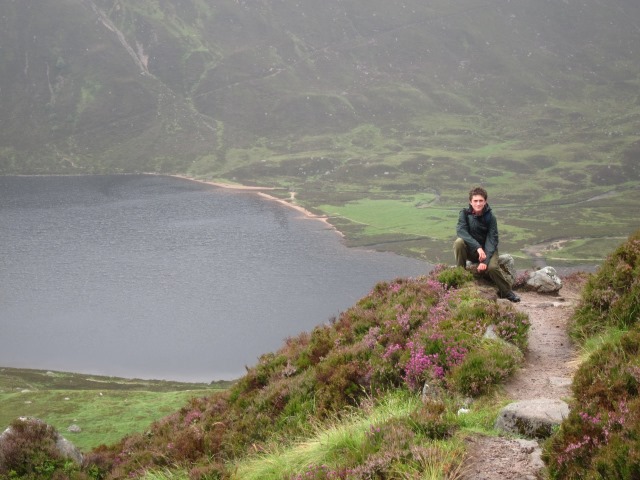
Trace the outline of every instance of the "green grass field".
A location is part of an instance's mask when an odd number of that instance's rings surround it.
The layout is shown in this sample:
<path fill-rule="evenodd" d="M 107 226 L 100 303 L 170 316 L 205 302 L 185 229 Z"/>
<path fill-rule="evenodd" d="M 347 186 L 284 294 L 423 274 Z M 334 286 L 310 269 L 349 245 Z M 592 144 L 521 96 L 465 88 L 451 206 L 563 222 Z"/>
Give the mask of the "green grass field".
<path fill-rule="evenodd" d="M 84 451 L 102 444 L 108 445 L 118 441 L 128 434 L 135 432 L 143 432 L 152 422 L 172 413 L 184 406 L 189 398 L 206 396 L 226 387 L 229 383 L 220 383 L 215 385 L 182 383 L 178 382 L 135 380 L 71 373 L 5 368 L 0 368 L 0 430 L 4 429 L 15 419 L 22 416 L 36 417 L 55 427 L 60 433 Z M 78 425 L 82 431 L 76 434 L 67 430 L 70 425 Z"/>

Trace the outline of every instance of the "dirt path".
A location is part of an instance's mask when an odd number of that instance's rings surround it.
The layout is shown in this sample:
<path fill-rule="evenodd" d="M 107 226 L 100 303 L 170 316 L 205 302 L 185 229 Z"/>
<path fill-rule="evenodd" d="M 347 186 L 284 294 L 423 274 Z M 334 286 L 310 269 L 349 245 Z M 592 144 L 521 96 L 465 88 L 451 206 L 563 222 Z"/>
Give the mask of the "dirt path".
<path fill-rule="evenodd" d="M 529 347 L 525 357 L 524 367 L 505 385 L 506 392 L 514 401 L 540 398 L 565 399 L 570 396 L 571 380 L 576 367 L 577 352 L 567 333 L 567 323 L 578 301 L 581 285 L 573 283 L 569 285 L 565 284 L 558 295 L 547 295 L 530 292 L 518 292 L 522 300 L 515 308 L 528 314 L 531 322 L 529 337 Z M 468 440 L 469 457 L 462 480 L 532 480 L 542 478 L 543 464 L 539 456 L 539 444 L 533 440 L 520 440 L 504 437 L 475 437 Z"/>

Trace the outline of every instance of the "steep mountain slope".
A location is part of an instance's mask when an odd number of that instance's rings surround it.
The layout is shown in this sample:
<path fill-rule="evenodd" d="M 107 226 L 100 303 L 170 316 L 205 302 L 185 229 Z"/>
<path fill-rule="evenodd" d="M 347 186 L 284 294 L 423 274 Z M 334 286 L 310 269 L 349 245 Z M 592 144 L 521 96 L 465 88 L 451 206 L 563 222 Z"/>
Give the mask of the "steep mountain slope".
<path fill-rule="evenodd" d="M 640 70 L 637 47 L 640 43 L 640 4 L 632 0 L 464 0 L 459 2 L 407 0 L 216 0 L 66 0 L 55 2 L 0 0 L 2 11 L 0 39 L 0 173 L 173 172 L 295 190 L 300 203 L 311 208 L 382 196 L 430 192 L 440 205 L 459 205 L 461 192 L 471 183 L 484 183 L 508 206 L 526 204 L 547 209 L 540 218 L 523 219 L 520 212 L 506 212 L 513 231 L 507 231 L 509 244 L 518 246 L 570 237 L 622 237 L 634 228 L 628 213 L 628 190 L 637 189 L 640 179 Z M 420 221 L 429 227 L 418 234 L 398 234 L 358 241 L 357 219 L 345 219 L 348 238 L 371 245 L 402 241 L 404 251 L 432 249 L 430 242 L 443 236 L 430 222 L 445 215 L 439 212 Z M 560 205 L 580 205 L 591 199 L 590 210 L 574 215 L 563 212 L 552 224 L 580 217 L 574 224 L 553 232 L 542 226 Z"/>
<path fill-rule="evenodd" d="M 328 132 L 340 133 L 363 124 L 398 130 L 430 116 L 455 115 L 465 124 L 492 122 L 498 130 L 516 121 L 536 135 L 535 124 L 547 121 L 541 108 L 545 103 L 593 100 L 605 96 L 611 102 L 636 100 L 638 76 L 637 53 L 639 8 L 636 2 L 616 0 L 613 5 L 595 1 L 486 1 L 482 2 L 358 1 L 184 1 L 68 0 L 54 4 L 48 2 L 3 0 L 1 67 L 3 171 L 23 171 L 25 156 L 36 162 L 30 169 L 57 171 L 77 162 L 80 169 L 155 170 L 163 158 L 171 157 L 169 171 L 184 170 L 178 152 L 196 155 L 215 153 L 221 139 L 228 148 L 251 147 L 261 137 L 296 143 L 300 137 Z M 482 137 L 464 144 L 466 149 L 482 145 Z M 431 142 L 425 137 L 416 139 L 426 148 Z M 571 112 L 579 122 L 586 112 Z M 217 155 L 212 169 L 225 159 Z"/>

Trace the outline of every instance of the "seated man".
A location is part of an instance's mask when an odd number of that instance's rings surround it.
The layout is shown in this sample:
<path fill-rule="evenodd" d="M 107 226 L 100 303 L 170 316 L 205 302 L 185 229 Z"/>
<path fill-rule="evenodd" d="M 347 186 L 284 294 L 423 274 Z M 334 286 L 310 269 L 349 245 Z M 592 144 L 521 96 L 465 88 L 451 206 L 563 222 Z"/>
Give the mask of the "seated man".
<path fill-rule="evenodd" d="M 511 286 L 499 264 L 498 244 L 499 240 L 497 221 L 487 201 L 488 195 L 484 188 L 476 187 L 469 192 L 469 207 L 461 210 L 459 216 L 456 229 L 457 238 L 454 243 L 454 250 L 457 266 L 466 267 L 467 260 L 478 263 L 478 272 L 487 274 L 492 281 L 497 285 L 499 297 L 508 299 L 513 302 L 519 302 L 520 298 L 512 291 Z"/>

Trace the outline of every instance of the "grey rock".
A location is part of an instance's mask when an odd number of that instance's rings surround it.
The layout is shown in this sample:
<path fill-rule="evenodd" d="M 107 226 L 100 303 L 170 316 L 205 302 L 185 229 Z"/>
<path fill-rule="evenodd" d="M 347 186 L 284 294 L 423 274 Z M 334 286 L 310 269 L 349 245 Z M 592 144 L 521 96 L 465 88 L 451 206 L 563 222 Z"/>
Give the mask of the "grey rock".
<path fill-rule="evenodd" d="M 82 432 L 82 431 L 81 427 L 76 424 L 71 424 L 67 429 L 68 432 L 74 433 L 78 433 Z"/>
<path fill-rule="evenodd" d="M 572 383 L 572 378 L 568 377 L 549 377 L 549 382 L 551 386 L 558 387 L 570 387 Z"/>
<path fill-rule="evenodd" d="M 551 293 L 559 291 L 563 287 L 562 281 L 558 276 L 556 270 L 552 267 L 545 267 L 530 273 L 527 282 L 526 282 L 529 287 L 540 293 Z"/>
<path fill-rule="evenodd" d="M 554 428 L 559 425 L 569 414 L 569 407 L 566 402 L 556 399 L 552 399 L 540 398 L 512 403 L 503 408 L 499 414 L 495 424 L 496 429 L 510 433 L 524 436 L 528 438 L 545 438 L 550 436 Z"/>
<path fill-rule="evenodd" d="M 513 257 L 509 254 L 500 254 L 499 257 L 499 264 L 500 268 L 504 271 L 505 277 L 511 284 L 512 287 L 515 282 L 516 274 L 515 263 Z"/>
<path fill-rule="evenodd" d="M 498 258 L 498 262 L 501 269 L 503 270 L 505 277 L 512 287 L 514 285 L 516 277 L 515 263 L 513 257 L 509 254 L 501 254 Z M 476 271 L 478 264 L 467 260 L 466 264 L 466 268 L 473 272 L 477 272 Z"/>
<path fill-rule="evenodd" d="M 71 442 L 55 431 L 56 447 L 60 455 L 64 458 L 69 459 L 79 464 L 81 464 L 83 460 L 82 452 Z M 13 429 L 10 425 L 0 436 L 0 448 L 4 442 L 8 440 L 13 433 Z M 31 422 L 41 424 L 46 424 L 42 420 L 31 417 L 20 417 L 19 420 L 23 422 Z"/>
<path fill-rule="evenodd" d="M 434 401 L 439 401 L 443 398 L 444 394 L 441 387 L 429 382 L 425 382 L 423 386 L 422 391 L 421 398 L 423 402 Z"/>
<path fill-rule="evenodd" d="M 544 462 L 542 459 L 542 449 L 539 444 L 536 440 L 516 439 L 522 451 L 530 456 L 529 460 L 534 470 L 539 471 L 543 470 L 545 466 Z"/>
<path fill-rule="evenodd" d="M 493 325 L 489 325 L 486 330 L 484 335 L 483 336 L 484 339 L 492 339 L 494 340 L 499 338 L 495 331 L 495 326 Z"/>

